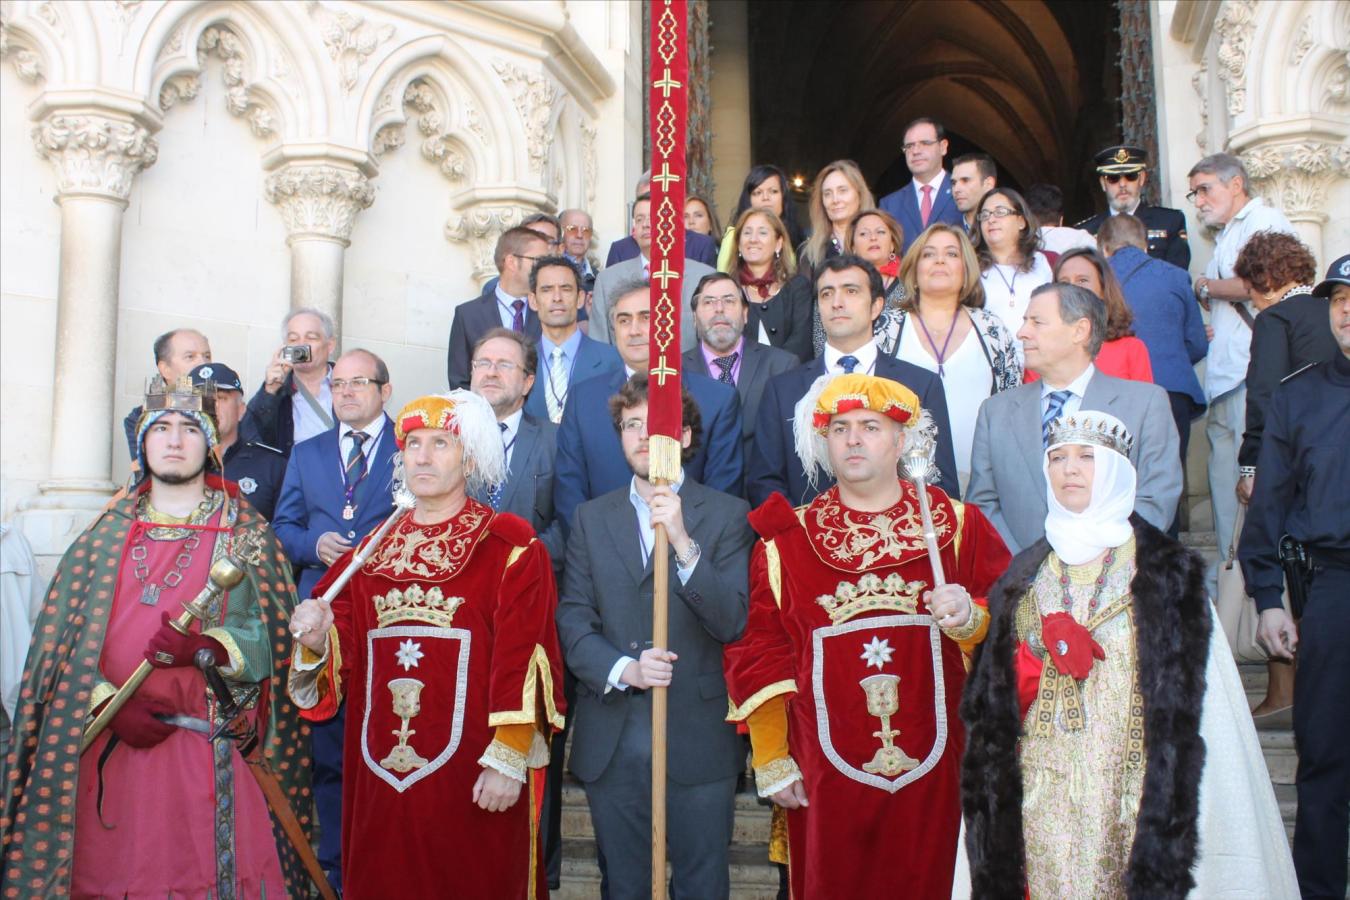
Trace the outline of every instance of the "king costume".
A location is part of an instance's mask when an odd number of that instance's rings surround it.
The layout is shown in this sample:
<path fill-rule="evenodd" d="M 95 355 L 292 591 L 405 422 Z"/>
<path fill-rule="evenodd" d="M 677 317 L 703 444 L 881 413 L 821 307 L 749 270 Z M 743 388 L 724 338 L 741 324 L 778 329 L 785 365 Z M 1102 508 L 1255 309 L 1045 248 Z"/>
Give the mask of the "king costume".
<path fill-rule="evenodd" d="M 1290 852 L 1236 668 L 1205 592 L 1201 559 L 1134 514 L 1135 474 L 1127 456 L 1133 439 L 1120 421 L 1105 413 L 1085 410 L 1052 423 L 1046 459 L 1048 506 L 1046 537 L 1019 554 L 990 595 L 991 624 L 970 679 L 962 709 L 969 736 L 962 786 L 973 894 L 982 898 L 1123 898 L 1298 897 Z M 1091 502 L 1077 514 L 1061 505 L 1050 486 L 1049 458 L 1069 443 L 1094 450 Z"/>
<path fill-rule="evenodd" d="M 964 737 L 957 711 L 966 675 L 966 654 L 983 638 L 988 620 L 982 597 L 1007 565 L 1009 554 L 994 528 L 978 509 L 953 500 L 937 487 L 926 488 L 946 579 L 965 587 L 973 599 L 969 622 L 952 630 L 939 627 L 921 599 L 936 583 L 925 544 L 917 488 L 903 480 L 901 499 L 890 509 L 868 513 L 842 505 L 837 485 L 795 510 L 777 493 L 752 513 L 749 521 L 761 538 L 752 552 L 750 618 L 743 638 L 725 648 L 725 664 L 731 708 L 728 720 L 748 722 L 759 794 L 767 797 L 802 779 L 809 806 L 785 812 L 791 896 L 949 898 L 956 878 L 960 816 L 958 777 Z M 870 376 L 848 375 L 822 378 L 797 408 L 797 448 L 809 472 L 819 463 L 830 417 L 857 408 L 877 410 L 906 426 L 907 440 L 919 439 L 924 417 L 916 396 L 898 383 Z"/>
<path fill-rule="evenodd" d="M 30 646 L 16 720 L 0 834 L 4 897 L 277 897 L 307 894 L 308 881 L 249 766 L 268 768 L 304 829 L 309 825 L 308 736 L 283 690 L 290 645 L 286 627 L 295 596 L 285 556 L 263 518 L 235 493 L 235 485 L 207 472 L 203 501 L 183 520 L 157 511 L 150 502 L 150 478 L 108 507 L 68 548 L 53 579 Z M 113 723 L 80 755 L 85 726 L 141 663 L 151 657 L 152 640 L 206 584 L 208 569 L 226 553 L 244 566 L 245 578 L 211 604 L 205 621 L 189 626 L 190 641 L 212 650 L 235 699 L 253 698 L 240 726 L 260 738 L 247 760 L 229 735 L 208 742 L 208 733 L 221 723 L 221 706 L 199 670 L 189 665 L 154 668 Z M 195 420 L 213 447 L 217 436 L 209 410 L 189 382 L 149 395 L 136 437 L 143 473 L 145 431 L 165 413 L 178 412 Z M 132 706 L 160 720 L 132 728 L 124 717 Z"/>
<path fill-rule="evenodd" d="M 371 549 L 372 535 L 332 565 L 313 593 L 320 597 L 358 555 L 370 555 L 331 603 L 335 621 L 322 657 L 296 643 L 289 691 L 305 717 L 317 721 L 333 716 L 344 697 L 347 703 L 342 826 L 344 896 L 351 898 L 450 896 L 458 898 L 547 898 L 531 789 L 506 811 L 488 812 L 472 801 L 475 782 L 486 766 L 524 783 L 543 777 L 551 734 L 563 725 L 561 664 L 553 618 L 557 598 L 550 559 L 527 522 L 466 497 L 463 509 L 446 521 L 421 525 L 402 506 L 390 531 Z M 464 390 L 415 400 L 399 414 L 395 434 L 400 450 L 408 432 L 425 427 L 449 431 L 462 439 L 472 487 L 476 476 L 494 484 L 504 473 L 504 457 L 495 418 L 484 400 Z"/>

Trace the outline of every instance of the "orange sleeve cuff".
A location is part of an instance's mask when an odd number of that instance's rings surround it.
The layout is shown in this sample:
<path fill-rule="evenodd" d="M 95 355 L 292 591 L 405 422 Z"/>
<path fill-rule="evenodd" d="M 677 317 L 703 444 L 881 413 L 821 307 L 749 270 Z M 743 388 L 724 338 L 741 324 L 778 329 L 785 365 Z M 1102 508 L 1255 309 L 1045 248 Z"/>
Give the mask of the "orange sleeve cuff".
<path fill-rule="evenodd" d="M 968 658 L 972 656 L 977 646 L 984 641 L 989 628 L 990 621 L 987 598 L 978 597 L 973 599 L 971 616 L 975 623 L 974 630 L 968 635 L 963 635 L 957 642 L 964 656 Z"/>
<path fill-rule="evenodd" d="M 497 726 L 494 732 L 494 740 L 518 752 L 523 756 L 527 754 L 530 749 L 535 728 L 532 724 L 523 724 L 505 725 Z"/>
<path fill-rule="evenodd" d="M 752 765 L 757 769 L 770 762 L 787 757 L 790 753 L 787 739 L 788 723 L 785 695 L 778 695 L 767 700 L 749 714 L 746 721 L 749 727 L 752 750 Z"/>

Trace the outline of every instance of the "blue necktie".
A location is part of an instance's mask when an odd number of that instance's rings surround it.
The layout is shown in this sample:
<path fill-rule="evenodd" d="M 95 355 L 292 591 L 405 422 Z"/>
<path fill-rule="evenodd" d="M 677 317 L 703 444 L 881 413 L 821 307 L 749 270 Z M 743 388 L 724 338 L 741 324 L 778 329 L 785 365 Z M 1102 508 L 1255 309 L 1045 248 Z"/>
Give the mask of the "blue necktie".
<path fill-rule="evenodd" d="M 838 363 L 844 370 L 846 374 L 852 374 L 860 362 L 854 355 L 845 355 L 840 357 Z"/>
<path fill-rule="evenodd" d="M 1069 390 L 1052 391 L 1046 396 L 1047 406 L 1042 418 L 1043 447 L 1048 447 L 1050 426 L 1060 416 L 1067 401 L 1073 395 Z"/>
<path fill-rule="evenodd" d="M 489 487 L 488 495 L 489 503 L 495 511 L 499 511 L 501 498 L 503 493 L 504 483 Z M 499 421 L 498 425 L 503 437 L 503 444 L 507 429 L 507 424 Z"/>

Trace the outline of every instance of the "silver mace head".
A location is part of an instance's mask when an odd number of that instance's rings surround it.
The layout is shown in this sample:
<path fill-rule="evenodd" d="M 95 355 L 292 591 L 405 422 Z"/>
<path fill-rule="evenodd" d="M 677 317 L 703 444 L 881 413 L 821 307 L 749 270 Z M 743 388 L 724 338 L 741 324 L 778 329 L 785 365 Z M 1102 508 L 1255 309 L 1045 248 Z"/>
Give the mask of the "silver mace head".
<path fill-rule="evenodd" d="M 912 481 L 930 482 L 938 476 L 939 472 L 934 460 L 935 446 L 931 437 L 921 433 L 913 433 L 907 436 L 905 448 L 902 455 L 902 467 L 906 478 Z"/>

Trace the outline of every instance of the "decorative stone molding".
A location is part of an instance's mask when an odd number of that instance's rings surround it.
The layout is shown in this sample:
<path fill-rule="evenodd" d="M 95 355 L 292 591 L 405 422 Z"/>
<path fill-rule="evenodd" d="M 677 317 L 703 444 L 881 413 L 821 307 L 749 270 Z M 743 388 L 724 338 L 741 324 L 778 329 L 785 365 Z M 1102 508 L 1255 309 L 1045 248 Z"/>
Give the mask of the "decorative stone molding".
<path fill-rule="evenodd" d="M 1295 39 L 1290 48 L 1290 54 L 1289 63 L 1292 68 L 1300 65 L 1314 46 L 1315 40 L 1313 33 L 1313 18 L 1308 15 L 1303 21 Z"/>
<path fill-rule="evenodd" d="M 308 11 L 320 21 L 320 34 L 329 51 L 330 57 L 338 64 L 340 81 L 344 91 L 349 92 L 354 89 L 359 79 L 359 70 L 381 44 L 390 39 L 396 31 L 393 24 L 378 25 L 344 11 L 332 12 L 316 0 L 309 0 Z"/>
<path fill-rule="evenodd" d="M 1256 0 L 1224 0 L 1222 7 L 1215 25 L 1215 30 L 1221 39 L 1217 51 L 1218 77 L 1226 86 L 1228 113 L 1235 117 L 1246 109 L 1246 86 L 1247 64 L 1256 23 Z"/>
<path fill-rule="evenodd" d="M 1278 203 L 1291 220 L 1327 222 L 1326 203 L 1328 190 L 1336 181 L 1350 176 L 1350 146 L 1316 141 L 1266 145 L 1244 151 L 1240 157 L 1254 181 L 1257 192 Z"/>
<path fill-rule="evenodd" d="M 471 208 L 461 215 L 448 221 L 445 232 L 447 239 L 455 243 L 468 243 L 472 256 L 473 276 L 481 286 L 497 273 L 494 257 L 496 244 L 502 233 L 520 223 L 532 210 L 517 206 L 485 204 Z"/>
<path fill-rule="evenodd" d="M 133 180 L 138 173 L 155 162 L 158 150 L 157 143 L 146 128 L 136 123 L 98 115 L 68 115 L 57 113 L 49 116 L 34 128 L 32 133 L 37 153 L 52 164 L 56 171 L 59 194 L 84 193 L 100 195 L 125 203 L 129 197 Z"/>
<path fill-rule="evenodd" d="M 290 241 L 299 238 L 324 238 L 349 244 L 356 214 L 371 205 L 376 195 L 367 176 L 353 170 L 323 163 L 290 163 L 268 176 L 265 183 L 265 197 L 279 209 L 287 228 Z"/>
<path fill-rule="evenodd" d="M 423 157 L 434 164 L 451 183 L 462 183 L 468 178 L 470 171 L 470 160 L 461 143 L 449 130 L 446 125 L 449 115 L 444 97 L 424 79 L 418 78 L 408 84 L 403 97 L 404 105 L 413 112 L 418 129 L 424 137 L 420 147 Z M 403 123 L 396 122 L 379 129 L 372 142 L 372 153 L 382 155 L 403 146 L 406 137 Z"/>
<path fill-rule="evenodd" d="M 34 83 L 43 77 L 41 58 L 38 53 L 18 40 L 4 20 L 0 17 L 0 59 L 9 59 L 17 75 L 24 81 Z"/>
<path fill-rule="evenodd" d="M 531 170 L 537 175 L 541 175 L 550 154 L 554 135 L 549 126 L 552 115 L 553 106 L 559 95 L 559 89 L 553 81 L 543 74 L 527 72 L 515 64 L 498 59 L 493 65 L 512 97 L 515 106 L 525 125 L 528 158 Z"/>
<path fill-rule="evenodd" d="M 1201 126 L 1195 136 L 1196 144 L 1203 154 L 1208 152 L 1209 136 L 1208 61 L 1207 57 L 1201 57 L 1198 68 L 1192 76 L 1191 81 L 1192 86 L 1199 98 L 1200 106 L 1200 120 Z"/>
<path fill-rule="evenodd" d="M 583 117 L 579 119 L 583 145 L 583 160 L 586 204 L 589 209 L 595 203 L 598 170 L 597 155 L 596 150 L 597 128 L 588 120 Z"/>
<path fill-rule="evenodd" d="M 161 88 L 158 99 L 158 103 L 161 110 L 166 112 L 180 101 L 191 101 L 198 95 L 201 85 L 199 76 L 195 73 L 189 73 L 174 76 L 166 80 Z"/>
<path fill-rule="evenodd" d="M 1333 72 L 1328 80 L 1327 85 L 1322 97 L 1322 106 L 1324 110 L 1329 110 L 1333 106 L 1345 105 L 1350 102 L 1350 53 L 1347 53 L 1342 63 Z"/>
<path fill-rule="evenodd" d="M 203 65 L 208 57 L 214 55 L 224 63 L 223 82 L 226 87 L 226 106 L 231 114 L 245 119 L 256 137 L 264 139 L 274 137 L 276 118 L 271 110 L 250 96 L 244 77 L 244 46 L 239 36 L 226 26 L 217 25 L 205 30 L 198 41 L 198 62 Z M 185 100 L 188 95 L 179 93 Z M 161 103 L 165 97 L 161 91 Z"/>
<path fill-rule="evenodd" d="M 66 36 L 64 23 L 54 4 L 49 0 L 36 6 L 36 15 L 41 20 L 58 36 L 62 38 Z"/>

